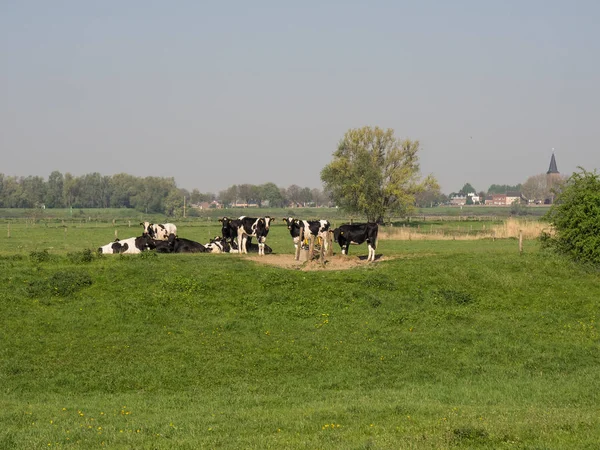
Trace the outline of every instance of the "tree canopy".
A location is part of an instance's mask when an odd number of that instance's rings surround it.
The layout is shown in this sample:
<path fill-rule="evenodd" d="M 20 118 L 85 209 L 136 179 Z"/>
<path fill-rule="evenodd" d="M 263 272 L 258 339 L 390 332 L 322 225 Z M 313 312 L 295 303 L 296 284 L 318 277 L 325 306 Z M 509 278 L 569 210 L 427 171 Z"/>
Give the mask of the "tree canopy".
<path fill-rule="evenodd" d="M 392 129 L 384 130 L 378 127 L 366 127 L 347 130 L 333 155 L 333 161 L 322 169 L 321 178 L 333 201 L 340 207 L 349 212 L 363 214 L 368 221 L 379 222 L 393 214 L 404 216 L 414 207 L 415 195 L 427 189 L 440 189 L 433 175 L 421 180 L 418 152 L 420 148 L 419 141 L 412 141 L 408 139 L 400 140 L 395 137 Z"/>
<path fill-rule="evenodd" d="M 551 207 L 546 216 L 554 228 L 555 232 L 554 236 L 544 235 L 543 241 L 546 246 L 552 248 L 576 261 L 600 266 L 600 179 L 596 171 L 588 172 L 579 167 L 580 172 L 574 173 L 561 188 L 556 197 L 555 202 Z"/>

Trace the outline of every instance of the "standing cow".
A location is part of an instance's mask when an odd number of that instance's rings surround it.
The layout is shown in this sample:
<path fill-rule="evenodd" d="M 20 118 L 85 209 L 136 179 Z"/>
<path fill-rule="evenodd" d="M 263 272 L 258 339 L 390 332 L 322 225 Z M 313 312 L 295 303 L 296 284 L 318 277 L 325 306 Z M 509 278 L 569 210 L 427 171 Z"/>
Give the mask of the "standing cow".
<path fill-rule="evenodd" d="M 366 241 L 368 245 L 369 254 L 367 260 L 368 261 L 375 261 L 375 250 L 377 246 L 378 223 L 365 223 L 363 224 L 345 224 L 333 230 L 334 240 L 339 243 L 343 255 L 348 254 L 348 250 L 349 244 L 361 244 Z"/>
<path fill-rule="evenodd" d="M 311 235 L 315 237 L 315 238 L 320 237 L 323 243 L 324 250 L 327 254 L 329 242 L 327 238 L 330 228 L 330 222 L 326 220 L 313 220 L 309 221 L 305 220 L 300 220 L 289 217 L 282 220 L 287 223 L 286 224 L 296 248 L 302 243 L 299 242 L 301 229 L 303 231 L 304 237 L 307 238 Z"/>
<path fill-rule="evenodd" d="M 258 255 L 265 255 L 265 245 L 266 237 L 269 231 L 271 218 L 267 216 L 259 218 L 253 218 L 242 216 L 239 219 L 238 235 L 237 239 L 238 241 L 239 253 L 248 253 L 246 244 L 249 237 L 256 237 L 258 242 Z"/>

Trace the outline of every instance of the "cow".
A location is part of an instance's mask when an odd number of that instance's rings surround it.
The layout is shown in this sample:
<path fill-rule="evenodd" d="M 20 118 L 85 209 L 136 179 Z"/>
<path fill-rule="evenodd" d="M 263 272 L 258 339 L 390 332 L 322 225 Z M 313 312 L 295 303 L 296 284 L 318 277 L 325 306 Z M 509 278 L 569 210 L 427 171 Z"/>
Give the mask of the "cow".
<path fill-rule="evenodd" d="M 330 229 L 330 222 L 326 220 L 314 220 L 310 221 L 304 220 L 300 220 L 289 217 L 282 220 L 287 223 L 286 224 L 294 243 L 295 247 L 297 248 L 299 244 L 300 234 L 302 228 L 304 231 L 304 237 L 307 238 L 311 235 L 315 237 L 320 237 L 323 243 L 325 253 L 328 249 L 328 242 L 327 235 Z"/>
<path fill-rule="evenodd" d="M 369 254 L 367 260 L 368 261 L 375 261 L 375 250 L 377 246 L 378 223 L 364 223 L 362 224 L 348 224 L 342 225 L 334 230 L 333 231 L 335 242 L 339 243 L 343 255 L 348 254 L 348 248 L 349 244 L 361 244 L 366 241 L 368 245 Z"/>
<path fill-rule="evenodd" d="M 223 217 L 218 220 L 222 225 L 222 239 L 229 243 L 230 245 L 234 243 L 234 239 L 237 238 L 238 233 L 238 229 L 242 222 L 238 219 L 234 219 L 226 217 Z"/>
<path fill-rule="evenodd" d="M 161 240 L 157 240 L 146 237 L 150 242 L 147 244 L 150 249 L 154 249 L 158 253 L 202 253 L 210 251 L 202 244 L 192 240 L 178 237 L 174 234 L 170 234 L 167 241 Z"/>
<path fill-rule="evenodd" d="M 271 218 L 267 216 L 259 218 L 253 218 L 242 216 L 238 219 L 239 221 L 237 240 L 239 249 L 239 253 L 248 253 L 247 244 L 246 240 L 250 237 L 256 237 L 258 242 L 258 255 L 265 255 L 265 241 L 269 230 Z"/>
<path fill-rule="evenodd" d="M 139 224 L 143 226 L 143 235 L 146 235 L 156 240 L 167 240 L 171 234 L 177 235 L 177 228 L 174 224 L 170 223 L 162 224 L 155 224 L 148 222 L 142 222 Z"/>
<path fill-rule="evenodd" d="M 98 248 L 98 253 L 105 254 L 135 254 L 140 253 L 145 250 L 148 250 L 152 248 L 147 237 L 145 236 L 141 236 L 139 237 L 133 237 L 121 240 L 117 239 L 110 243 Z"/>
<path fill-rule="evenodd" d="M 169 242 L 172 246 L 173 253 L 202 253 L 209 252 L 203 244 L 188 239 L 176 237 L 173 240 L 172 244 L 170 239 Z M 171 236 L 175 236 L 170 234 L 169 238 L 171 239 Z"/>
<path fill-rule="evenodd" d="M 212 253 L 237 253 L 237 245 L 235 250 L 232 249 L 232 247 L 228 241 L 222 237 L 216 236 L 215 238 L 211 239 L 209 243 L 205 244 L 205 247 Z"/>
<path fill-rule="evenodd" d="M 235 240 L 232 246 L 223 238 L 218 236 L 213 239 L 211 239 L 209 243 L 204 245 L 213 253 L 239 253 L 239 249 Z M 259 250 L 259 245 L 251 242 L 251 238 L 248 238 L 246 242 L 246 248 L 249 253 L 257 253 Z M 266 244 L 264 245 L 264 254 L 271 254 L 273 249 Z"/>

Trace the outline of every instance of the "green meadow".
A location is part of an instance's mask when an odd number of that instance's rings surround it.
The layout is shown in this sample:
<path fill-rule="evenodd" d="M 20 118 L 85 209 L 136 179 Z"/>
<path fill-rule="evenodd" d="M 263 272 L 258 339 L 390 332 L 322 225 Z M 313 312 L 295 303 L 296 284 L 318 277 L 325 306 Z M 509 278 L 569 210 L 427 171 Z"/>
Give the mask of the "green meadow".
<path fill-rule="evenodd" d="M 93 217 L 85 212 L 78 217 L 13 217 L 0 220 L 0 449 L 85 448 L 140 449 L 280 449 L 437 449 L 441 448 L 596 449 L 600 440 L 600 335 L 599 330 L 600 276 L 540 250 L 537 240 L 526 240 L 520 253 L 517 239 L 427 240 L 379 240 L 376 263 L 366 263 L 367 246 L 352 246 L 348 259 L 359 262 L 347 270 L 307 269 L 310 263 L 290 270 L 236 254 L 168 255 L 149 252 L 138 255 L 96 255 L 94 249 L 114 239 L 139 235 L 139 217 Z M 217 215 L 177 222 L 180 236 L 203 242 L 220 233 Z M 266 241 L 275 251 L 263 260 L 293 254 L 293 244 L 282 221 L 276 221 Z M 288 211 L 272 211 L 274 217 L 288 216 Z"/>

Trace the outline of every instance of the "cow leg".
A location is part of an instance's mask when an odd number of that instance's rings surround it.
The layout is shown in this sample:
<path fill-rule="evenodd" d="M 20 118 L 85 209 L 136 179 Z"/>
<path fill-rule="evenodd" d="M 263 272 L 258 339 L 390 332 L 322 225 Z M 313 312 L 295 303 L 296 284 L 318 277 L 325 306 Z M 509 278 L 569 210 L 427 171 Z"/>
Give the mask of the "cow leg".
<path fill-rule="evenodd" d="M 369 252 L 367 261 L 374 261 L 375 257 L 375 250 L 371 244 L 372 243 L 368 243 L 368 248 Z"/>
<path fill-rule="evenodd" d="M 238 253 L 242 254 L 243 253 L 247 253 L 246 248 L 246 238 L 242 230 L 238 229 L 238 235 L 237 239 L 238 243 Z"/>

